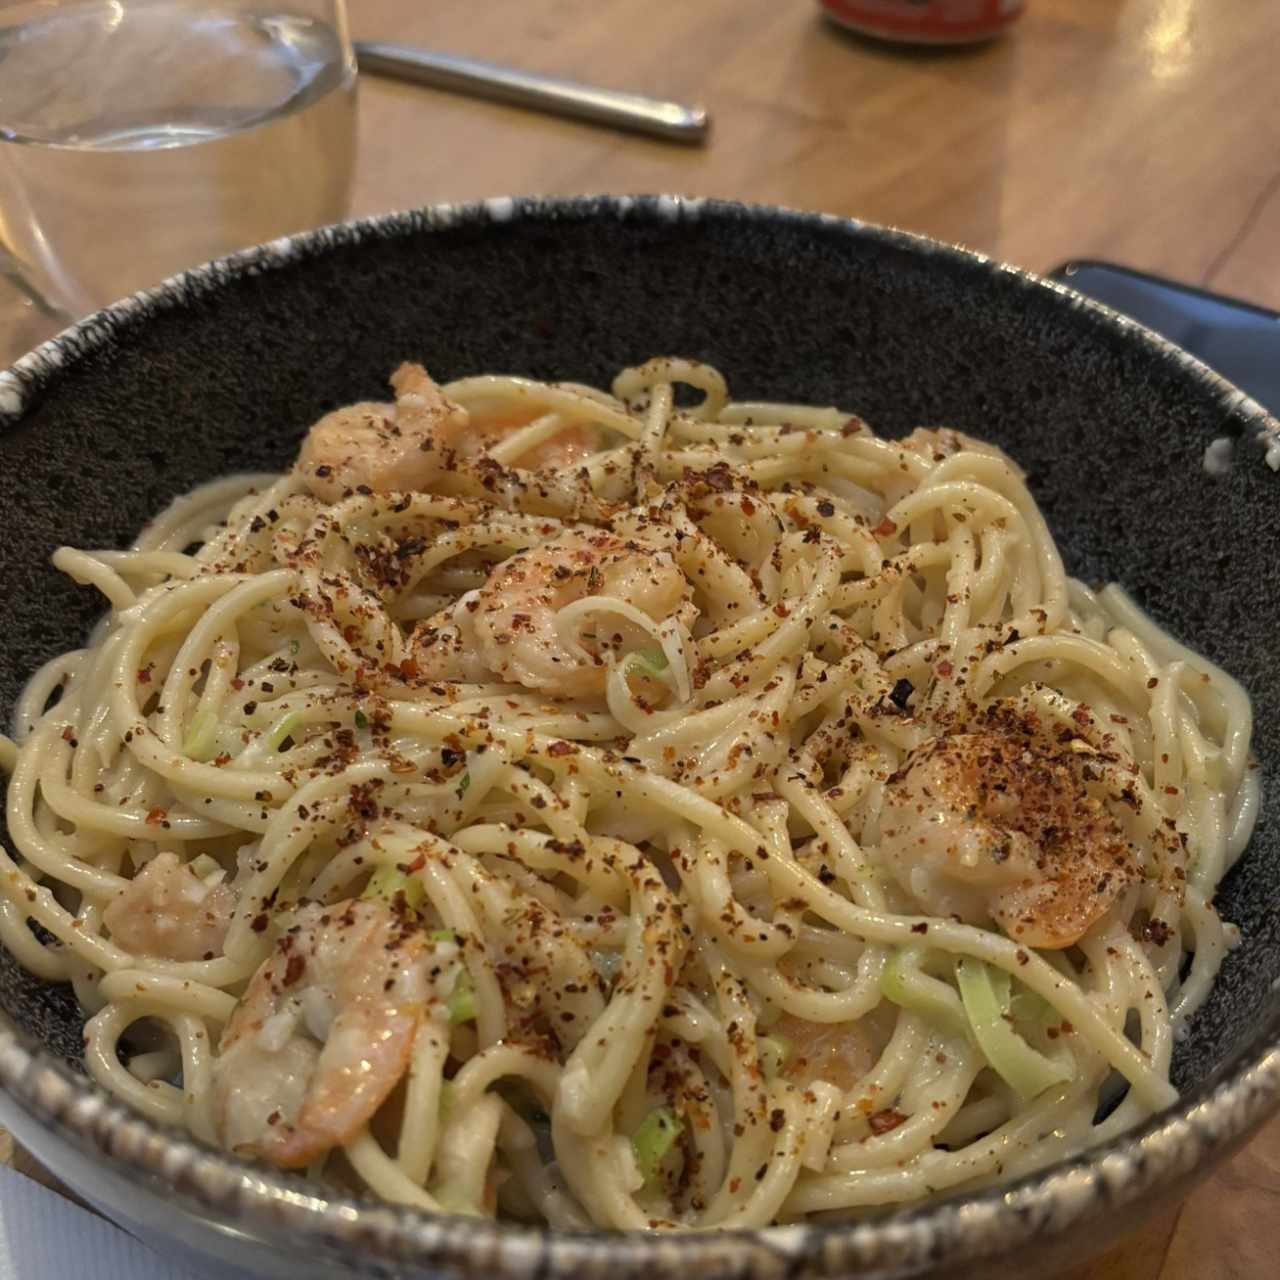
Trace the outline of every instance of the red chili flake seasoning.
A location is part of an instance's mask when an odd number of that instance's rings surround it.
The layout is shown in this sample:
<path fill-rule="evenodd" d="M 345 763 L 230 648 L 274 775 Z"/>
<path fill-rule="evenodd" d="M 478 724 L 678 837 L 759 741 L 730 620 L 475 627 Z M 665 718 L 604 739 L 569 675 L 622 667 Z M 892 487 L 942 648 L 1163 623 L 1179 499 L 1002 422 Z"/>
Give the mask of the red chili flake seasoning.
<path fill-rule="evenodd" d="M 950 677 L 953 673 L 953 664 L 948 660 L 944 660 L 936 664 L 935 669 L 938 675 L 944 678 Z"/>
<path fill-rule="evenodd" d="M 886 1109 L 871 1115 L 868 1120 L 869 1126 L 873 1134 L 878 1136 L 888 1132 L 898 1127 L 906 1121 L 908 1117 L 895 1109 Z"/>
<path fill-rule="evenodd" d="M 289 956 L 282 982 L 285 987 L 295 985 L 305 972 L 306 962 L 305 957 L 295 953 Z"/>
<path fill-rule="evenodd" d="M 898 527 L 896 523 L 886 515 L 873 531 L 873 534 L 878 537 L 890 537 L 898 531 Z"/>
<path fill-rule="evenodd" d="M 570 742 L 562 740 L 557 740 L 549 745 L 547 749 L 547 754 L 553 757 L 560 757 L 578 753 L 578 747 Z"/>
<path fill-rule="evenodd" d="M 919 922 L 911 926 L 911 932 L 914 934 L 927 934 L 929 926 L 927 922 Z"/>
<path fill-rule="evenodd" d="M 151 671 L 149 667 L 137 669 L 137 679 L 139 683 L 150 683 L 151 679 Z"/>
<path fill-rule="evenodd" d="M 146 824 L 156 826 L 161 825 L 167 817 L 167 810 L 161 807 L 155 807 L 150 810 L 145 819 Z"/>
<path fill-rule="evenodd" d="M 734 481 L 733 474 L 728 464 L 722 461 L 715 464 L 699 477 L 708 487 L 714 491 L 722 492 L 732 488 Z"/>
<path fill-rule="evenodd" d="M 1083 707 L 1078 707 L 1071 712 L 1071 718 L 1077 723 L 1083 725 L 1087 725 L 1091 719 L 1089 711 Z"/>

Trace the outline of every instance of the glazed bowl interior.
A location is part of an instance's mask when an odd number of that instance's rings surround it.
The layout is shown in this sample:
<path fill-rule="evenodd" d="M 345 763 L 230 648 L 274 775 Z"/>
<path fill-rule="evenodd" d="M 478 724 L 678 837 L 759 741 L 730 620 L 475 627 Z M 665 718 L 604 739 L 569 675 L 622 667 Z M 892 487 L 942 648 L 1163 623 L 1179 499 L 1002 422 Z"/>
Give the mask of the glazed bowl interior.
<path fill-rule="evenodd" d="M 737 397 L 832 402 L 857 410 L 880 432 L 898 436 L 918 425 L 948 424 L 999 443 L 1022 464 L 1074 576 L 1124 584 L 1161 624 L 1233 673 L 1253 695 L 1263 787 L 1280 759 L 1280 672 L 1273 655 L 1280 624 L 1280 478 L 1264 464 L 1266 415 L 1186 357 L 1059 288 L 930 242 L 828 219 L 676 200 L 513 202 L 393 217 L 314 234 L 195 272 L 149 298 L 101 314 L 0 382 L 0 510 L 9 513 L 0 558 L 0 716 L 7 720 L 25 677 L 46 659 L 81 642 L 101 610 L 101 600 L 51 569 L 48 556 L 57 545 L 122 546 L 172 497 L 223 473 L 287 466 L 308 423 L 342 402 L 384 398 L 388 373 L 403 359 L 421 360 L 439 379 L 496 370 L 606 385 L 619 368 L 658 353 L 685 354 L 717 364 Z M 1192 1105 L 1277 1044 L 1280 964 L 1280 827 L 1266 805 L 1247 854 L 1225 880 L 1217 902 L 1243 936 L 1174 1058 L 1174 1081 Z M 0 951 L 0 1004 L 18 1028 L 74 1070 L 79 1063 L 81 1018 L 69 990 L 38 983 Z M 1206 445 L 1224 435 L 1237 441 L 1228 473 L 1211 476 L 1201 464 Z"/>

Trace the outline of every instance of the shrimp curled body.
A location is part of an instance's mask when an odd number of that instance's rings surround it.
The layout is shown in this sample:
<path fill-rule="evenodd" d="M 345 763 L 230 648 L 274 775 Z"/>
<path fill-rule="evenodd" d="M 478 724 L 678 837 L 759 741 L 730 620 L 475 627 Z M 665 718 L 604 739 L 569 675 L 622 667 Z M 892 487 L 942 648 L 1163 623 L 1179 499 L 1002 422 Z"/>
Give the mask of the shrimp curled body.
<path fill-rule="evenodd" d="M 1113 813 L 1085 787 L 1080 756 L 1057 752 L 1021 735 L 984 732 L 935 737 L 915 750 L 888 783 L 881 825 L 881 857 L 903 890 L 925 911 L 979 925 L 993 920 L 1012 938 L 1029 946 L 1054 949 L 1073 945 L 1138 877 L 1136 855 Z"/>
<path fill-rule="evenodd" d="M 220 954 L 236 902 L 236 892 L 224 882 L 205 882 L 173 852 L 162 851 L 148 862 L 106 908 L 102 918 L 115 943 L 132 953 L 181 961 L 196 961 Z"/>
<path fill-rule="evenodd" d="M 297 463 L 304 482 L 315 498 L 334 504 L 352 492 L 445 491 L 451 471 L 480 459 L 486 450 L 528 423 L 535 410 L 474 414 L 452 400 L 420 365 L 405 362 L 392 375 L 395 403 L 361 401 L 326 414 L 309 430 Z M 596 432 L 588 426 L 569 424 L 520 453 L 513 461 L 526 469 L 566 468 L 579 464 L 596 450 Z"/>
<path fill-rule="evenodd" d="M 433 941 L 414 923 L 377 902 L 354 901 L 330 907 L 307 905 L 251 980 L 224 1031 L 214 1071 L 214 1109 L 224 1145 L 286 1168 L 304 1167 L 327 1151 L 353 1138 L 383 1103 L 407 1070 L 416 1031 L 438 995 L 433 974 L 455 975 L 455 943 Z"/>
<path fill-rule="evenodd" d="M 601 693 L 609 666 L 625 654 L 654 642 L 642 619 L 658 622 L 687 616 L 692 607 L 690 585 L 669 551 L 594 530 L 566 530 L 548 541 L 504 560 L 490 575 L 485 584 L 446 615 L 431 620 L 419 633 L 418 666 L 429 678 L 450 679 L 470 658 L 503 680 L 561 698 L 589 697 Z M 599 609 L 566 624 L 561 611 L 589 598 L 599 599 Z M 630 609 L 619 610 L 611 601 L 621 601 Z"/>

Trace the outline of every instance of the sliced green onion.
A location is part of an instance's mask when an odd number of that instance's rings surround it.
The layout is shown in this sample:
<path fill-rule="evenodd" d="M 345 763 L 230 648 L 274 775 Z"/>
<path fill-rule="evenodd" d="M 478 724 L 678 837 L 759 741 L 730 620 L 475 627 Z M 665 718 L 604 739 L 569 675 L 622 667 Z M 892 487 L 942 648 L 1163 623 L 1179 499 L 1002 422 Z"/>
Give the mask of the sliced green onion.
<path fill-rule="evenodd" d="M 289 646 L 291 655 L 296 657 L 300 652 L 301 645 L 297 639 L 291 640 Z"/>
<path fill-rule="evenodd" d="M 363 730 L 368 728 L 369 724 L 368 718 L 362 710 L 357 709 L 354 714 L 354 722 L 357 729 Z"/>
<path fill-rule="evenodd" d="M 922 968 L 923 952 L 920 948 L 898 948 L 890 956 L 882 973 L 880 985 L 882 994 L 889 1000 L 952 1034 L 969 1035 L 969 1021 L 964 1006 L 949 985 L 925 973 Z"/>
<path fill-rule="evenodd" d="M 452 929 L 442 928 L 431 931 L 428 936 L 431 941 L 436 942 L 456 942 L 456 935 Z"/>
<path fill-rule="evenodd" d="M 670 1107 L 661 1105 L 648 1113 L 632 1137 L 632 1145 L 637 1165 L 646 1185 L 651 1184 L 656 1177 L 663 1160 L 672 1149 L 683 1130 L 683 1126 Z"/>
<path fill-rule="evenodd" d="M 957 963 L 957 977 L 962 1001 L 977 1043 L 992 1068 L 1025 1101 L 1029 1101 L 1053 1086 L 1071 1080 L 1072 1072 L 1064 1063 L 1049 1058 L 1035 1050 L 1014 1030 L 1009 1021 L 1011 982 L 1009 974 L 966 956 Z"/>
<path fill-rule="evenodd" d="M 449 1020 L 453 1025 L 473 1021 L 476 1015 L 475 995 L 469 972 L 462 967 L 447 1003 L 446 1009 Z"/>
<path fill-rule="evenodd" d="M 761 1068 L 766 1080 L 772 1080 L 780 1074 L 790 1057 L 794 1046 L 786 1037 L 775 1035 L 765 1035 L 758 1040 L 757 1047 Z"/>
<path fill-rule="evenodd" d="M 211 709 L 206 708 L 199 711 L 193 719 L 186 739 L 183 745 L 183 753 L 193 759 L 203 762 L 210 760 L 217 754 L 219 722 L 217 716 Z"/>
<path fill-rule="evenodd" d="M 669 665 L 668 658 L 660 645 L 652 645 L 633 652 L 629 656 L 630 664 L 633 668 L 637 665 L 653 675 L 666 670 Z"/>
<path fill-rule="evenodd" d="M 469 787 L 471 782 L 471 777 L 469 771 L 462 773 L 458 786 L 459 794 L 464 794 Z"/>
<path fill-rule="evenodd" d="M 1012 996 L 1010 1003 L 1010 1015 L 1015 1023 L 1028 1025 L 1036 1030 L 1056 1025 L 1061 1022 L 1061 1016 L 1051 1004 L 1035 993 L 1028 990 L 1024 990 Z"/>
<path fill-rule="evenodd" d="M 426 901 L 426 891 L 421 881 L 404 873 L 394 866 L 381 866 L 373 872 L 361 895 L 362 899 L 394 902 L 401 894 L 407 907 L 416 912 L 420 912 Z"/>
<path fill-rule="evenodd" d="M 292 736 L 305 719 L 302 712 L 295 710 L 280 716 L 267 732 L 265 741 L 268 749 L 274 752 L 278 752 L 283 742 Z"/>

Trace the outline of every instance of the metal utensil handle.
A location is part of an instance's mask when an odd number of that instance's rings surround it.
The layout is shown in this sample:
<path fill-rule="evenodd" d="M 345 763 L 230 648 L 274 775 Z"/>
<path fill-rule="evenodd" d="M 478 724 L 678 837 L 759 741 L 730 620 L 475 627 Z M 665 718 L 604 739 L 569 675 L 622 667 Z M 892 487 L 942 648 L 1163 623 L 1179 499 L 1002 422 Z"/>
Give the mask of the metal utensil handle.
<path fill-rule="evenodd" d="M 465 93 L 691 144 L 704 142 L 710 122 L 704 109 L 531 73 L 514 68 L 393 43 L 365 41 L 354 44 L 360 70 L 391 75 L 442 89 Z"/>

